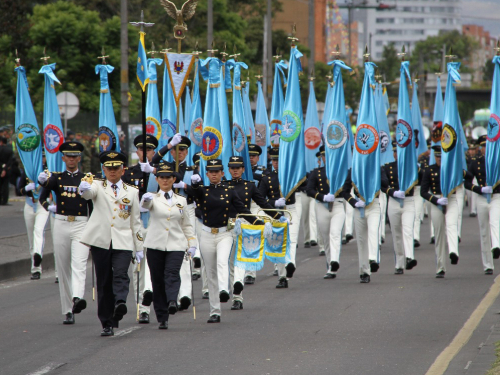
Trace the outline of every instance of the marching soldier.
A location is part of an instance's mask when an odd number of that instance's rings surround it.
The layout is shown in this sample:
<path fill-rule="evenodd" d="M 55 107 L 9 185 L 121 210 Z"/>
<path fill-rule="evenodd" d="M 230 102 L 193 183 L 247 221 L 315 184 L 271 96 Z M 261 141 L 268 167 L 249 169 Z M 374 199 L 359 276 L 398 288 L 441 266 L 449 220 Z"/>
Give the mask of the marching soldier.
<path fill-rule="evenodd" d="M 468 142 L 469 144 L 469 149 L 466 155 L 466 161 L 468 166 L 477 162 L 477 159 L 481 157 L 482 154 L 478 155 L 478 148 L 481 137 L 477 142 L 472 139 Z M 470 212 L 469 215 L 471 217 L 477 217 L 477 196 L 472 190 L 466 190 L 467 198 Z M 475 177 L 473 183 L 476 184 L 478 183 Z M 472 169 L 468 168 L 468 170 L 472 172 Z"/>
<path fill-rule="evenodd" d="M 114 336 L 113 328 L 117 328 L 120 321 L 127 312 L 126 300 L 128 295 L 130 280 L 128 276 L 128 271 L 131 260 L 135 259 L 139 263 L 144 256 L 143 251 L 143 238 L 141 232 L 141 228 L 138 190 L 135 186 L 124 183 L 121 179 L 124 172 L 123 165 L 127 160 L 125 155 L 114 151 L 102 152 L 100 159 L 106 179 L 94 179 L 92 183 L 86 180 L 81 181 L 79 188 L 83 199 L 92 200 L 94 205 L 93 212 L 82 235 L 81 242 L 89 246 L 95 266 L 98 301 L 98 315 L 103 328 L 100 336 Z"/>
<path fill-rule="evenodd" d="M 84 298 L 87 262 L 89 255 L 89 248 L 80 242 L 81 237 L 92 209 L 92 202 L 82 198 L 77 189 L 85 174 L 78 169 L 78 165 L 85 147 L 77 142 L 65 142 L 59 147 L 59 151 L 63 154 L 62 159 L 66 166 L 66 172 L 54 172 L 49 175 L 45 172 L 40 173 L 38 178 L 46 193 L 40 196 L 40 202 L 46 211 L 55 213 L 53 232 L 57 234 L 53 236 L 55 257 L 55 261 L 58 267 L 59 284 L 62 312 L 65 317 L 63 324 L 75 324 L 74 315 L 85 309 L 87 304 Z M 51 190 L 56 195 L 56 204 L 51 204 L 46 200 Z"/>
<path fill-rule="evenodd" d="M 430 151 L 428 150 L 421 155 L 420 155 L 418 159 L 419 169 L 419 179 L 417 184 L 414 188 L 414 194 L 413 194 L 415 201 L 415 216 L 413 229 L 414 249 L 420 247 L 420 235 L 421 225 L 424 215 L 424 201 L 420 194 L 422 178 L 425 171 L 428 166 L 428 158 Z"/>

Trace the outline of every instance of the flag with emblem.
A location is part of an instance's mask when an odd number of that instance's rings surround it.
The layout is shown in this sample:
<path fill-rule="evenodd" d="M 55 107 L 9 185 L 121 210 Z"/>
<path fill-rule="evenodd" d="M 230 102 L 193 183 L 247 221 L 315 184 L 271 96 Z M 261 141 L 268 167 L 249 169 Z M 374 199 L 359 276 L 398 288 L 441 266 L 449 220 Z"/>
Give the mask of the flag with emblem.
<path fill-rule="evenodd" d="M 500 185 L 500 133 L 500 56 L 496 55 L 493 59 L 494 69 L 493 83 L 492 85 L 490 109 L 491 113 L 487 129 L 487 136 L 485 162 L 486 172 L 486 183 L 494 189 Z"/>
<path fill-rule="evenodd" d="M 340 60 L 334 60 L 328 64 L 333 66 L 333 78 L 329 102 L 325 103 L 325 108 L 329 109 L 324 115 L 324 127 L 323 131 L 325 150 L 326 175 L 329 182 L 330 189 L 329 193 L 336 195 L 341 191 L 352 162 L 348 128 L 345 123 L 346 115 L 345 100 L 342 73 L 342 69 L 353 70 Z"/>
<path fill-rule="evenodd" d="M 250 142 L 255 144 L 255 126 L 253 117 L 251 109 L 250 98 L 250 81 L 246 81 L 242 86 L 242 93 L 243 107 L 245 116 L 247 136 L 250 136 Z"/>
<path fill-rule="evenodd" d="M 378 195 L 381 186 L 380 165 L 380 144 L 379 131 L 375 107 L 375 98 L 373 92 L 375 87 L 374 68 L 377 66 L 371 62 L 365 62 L 365 72 L 360 102 L 356 128 L 356 132 L 352 166 L 352 181 L 361 198 L 368 207 Z"/>
<path fill-rule="evenodd" d="M 414 130 L 414 140 L 417 158 L 422 154 L 427 151 L 427 147 L 425 135 L 423 128 L 421 113 L 418 98 L 418 84 L 416 79 L 414 82 L 412 101 L 411 109 L 413 126 Z"/>
<path fill-rule="evenodd" d="M 168 140 L 176 134 L 177 124 L 177 113 L 176 104 L 173 92 L 167 65 L 165 64 L 163 80 L 163 94 L 162 117 L 162 125 L 161 136 L 159 140 L 159 144 L 158 148 L 160 149 L 168 144 Z M 173 159 L 169 152 L 168 154 L 163 158 L 169 162 L 173 162 Z"/>
<path fill-rule="evenodd" d="M 26 72 L 24 66 L 19 66 L 15 68 L 17 75 L 16 107 L 15 118 L 15 139 L 18 152 L 25 170 L 26 175 L 30 180 L 36 184 L 36 189 L 32 192 L 37 199 L 40 189 L 38 182 L 38 175 L 43 171 L 42 160 L 42 147 L 41 136 L 29 93 L 28 88 L 28 82 L 26 76 Z"/>
<path fill-rule="evenodd" d="M 154 135 L 159 141 L 161 138 L 161 134 L 162 130 L 161 121 L 157 83 L 157 66 L 162 65 L 162 60 L 158 58 L 150 58 L 147 62 L 149 81 L 147 93 L 146 108 L 146 130 L 147 134 Z"/>
<path fill-rule="evenodd" d="M 306 172 L 310 172 L 317 167 L 316 154 L 318 151 L 321 144 L 321 133 L 319 127 L 319 121 L 315 93 L 312 79 L 309 83 L 309 92 L 308 103 L 306 113 L 304 136 L 305 146 L 305 156 Z"/>
<path fill-rule="evenodd" d="M 149 82 L 150 78 L 149 77 L 147 63 L 147 59 L 145 45 L 144 37 L 146 32 L 140 31 L 139 33 L 140 37 L 138 47 L 138 53 L 136 73 L 138 81 L 143 91 L 146 91 L 146 86 Z"/>
<path fill-rule="evenodd" d="M 192 163 L 193 156 L 201 151 L 203 127 L 203 115 L 199 87 L 199 61 L 197 60 L 196 65 L 192 95 L 192 102 L 190 112 L 186 111 L 185 115 L 187 119 L 186 122 L 186 128 L 187 136 L 192 142 L 191 146 L 188 150 L 188 154 L 189 162 Z"/>
<path fill-rule="evenodd" d="M 166 53 L 165 58 L 167 69 L 170 79 L 172 90 L 174 97 L 175 102 L 178 104 L 181 98 L 192 68 L 194 64 L 195 59 L 193 54 L 177 53 Z"/>
<path fill-rule="evenodd" d="M 377 83 L 375 93 L 375 101 L 377 120 L 379 128 L 380 146 L 380 163 L 382 166 L 395 161 L 393 154 L 390 131 L 387 118 L 386 109 L 383 97 L 383 91 L 381 83 Z"/>
<path fill-rule="evenodd" d="M 241 226 L 241 234 L 237 236 L 236 240 L 234 266 L 249 271 L 257 271 L 261 270 L 264 264 L 264 225 L 254 225 L 242 223 Z"/>
<path fill-rule="evenodd" d="M 437 74 L 436 81 L 436 86 L 437 84 L 436 92 L 434 108 L 433 119 L 433 125 L 431 131 L 431 146 L 440 145 L 441 143 L 442 129 L 444 117 L 444 111 L 443 98 L 441 84 L 440 76 Z M 432 148 L 431 150 L 429 162 L 429 166 L 435 164 L 434 150 Z"/>
<path fill-rule="evenodd" d="M 461 133 L 459 128 L 461 125 L 457 105 L 455 84 L 460 84 L 460 75 L 458 71 L 460 64 L 459 62 L 450 62 L 447 64 L 448 72 L 444 108 L 444 117 L 441 140 L 442 153 L 441 160 L 441 190 L 444 197 L 449 197 L 463 182 L 463 173 L 464 167 L 462 155 L 463 153 L 463 148 L 461 144 Z"/>
<path fill-rule="evenodd" d="M 55 89 L 55 83 L 60 83 L 54 72 L 56 64 L 51 64 L 43 65 L 39 72 L 40 74 L 44 74 L 45 85 L 44 88 L 44 101 L 43 124 L 43 143 L 45 147 L 47 167 L 51 172 L 61 172 L 65 170 L 65 165 L 59 152 L 59 147 L 65 140 Z"/>
<path fill-rule="evenodd" d="M 295 47 L 291 47 L 290 62 L 288 76 L 288 88 L 286 94 L 283 110 L 280 140 L 280 149 L 278 175 L 282 196 L 287 199 L 291 196 L 294 192 L 304 181 L 306 177 L 304 130 L 303 115 L 299 79 L 299 73 L 301 70 L 300 58 L 304 55 Z"/>
<path fill-rule="evenodd" d="M 285 222 L 274 222 L 272 225 L 272 236 L 269 238 L 265 238 L 264 247 L 264 255 L 270 262 L 275 263 L 279 263 L 286 264 L 290 262 L 290 247 L 289 224 Z"/>
<path fill-rule="evenodd" d="M 409 61 L 402 61 L 400 69 L 400 83 L 398 99 L 398 109 L 397 122 L 395 132 L 395 139 L 397 146 L 397 160 L 399 187 L 401 191 L 409 192 L 418 182 L 418 172 L 417 159 L 414 146 L 414 135 L 412 121 L 412 112 L 411 114 L 407 79 L 411 82 L 411 76 L 409 70 Z"/>
<path fill-rule="evenodd" d="M 270 143 L 269 126 L 269 120 L 266 106 L 261 82 L 257 80 L 257 96 L 256 111 L 255 120 L 254 143 L 262 148 L 262 153 L 259 158 L 258 165 L 265 167 L 267 167 L 267 147 Z"/>
<path fill-rule="evenodd" d="M 97 64 L 94 71 L 100 76 L 100 94 L 99 117 L 99 129 L 98 133 L 99 145 L 99 152 L 114 150 L 120 152 L 120 145 L 112 101 L 108 79 L 108 75 L 115 70 L 113 66 L 105 64 Z"/>
<path fill-rule="evenodd" d="M 273 85 L 270 119 L 270 136 L 271 146 L 277 147 L 279 144 L 281 129 L 284 101 L 283 87 L 286 87 L 286 77 L 284 70 L 289 66 L 282 60 L 275 63 L 275 71 Z"/>
<path fill-rule="evenodd" d="M 191 108 L 192 104 L 190 90 L 189 85 L 186 85 L 185 91 L 184 102 L 183 118 L 184 126 L 184 132 L 183 134 L 187 137 L 189 137 L 189 125 L 188 127 Z"/>

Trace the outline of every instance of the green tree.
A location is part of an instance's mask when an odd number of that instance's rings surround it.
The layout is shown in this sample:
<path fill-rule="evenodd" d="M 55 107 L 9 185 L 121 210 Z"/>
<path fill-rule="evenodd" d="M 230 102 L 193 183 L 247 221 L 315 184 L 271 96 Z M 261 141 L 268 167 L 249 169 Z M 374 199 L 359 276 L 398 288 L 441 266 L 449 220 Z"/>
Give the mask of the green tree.
<path fill-rule="evenodd" d="M 401 64 L 401 59 L 398 55 L 397 56 L 398 52 L 395 48 L 393 43 L 384 46 L 382 57 L 380 61 L 375 62 L 381 75 L 383 76 L 385 81 L 392 82 L 399 77 L 400 68 Z"/>

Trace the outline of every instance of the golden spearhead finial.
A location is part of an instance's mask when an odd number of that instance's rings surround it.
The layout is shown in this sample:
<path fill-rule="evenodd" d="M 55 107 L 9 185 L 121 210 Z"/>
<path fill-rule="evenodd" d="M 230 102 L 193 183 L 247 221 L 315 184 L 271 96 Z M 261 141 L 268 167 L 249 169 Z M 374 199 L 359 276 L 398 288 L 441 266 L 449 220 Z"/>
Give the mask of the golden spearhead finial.
<path fill-rule="evenodd" d="M 449 54 L 444 57 L 450 60 L 450 62 L 453 62 L 453 58 L 454 59 L 458 56 L 454 55 L 453 56 L 453 51 L 452 47 L 450 47 L 449 52 Z"/>
<path fill-rule="evenodd" d="M 228 57 L 233 58 L 234 58 L 235 61 L 238 61 L 238 56 L 242 55 L 240 53 L 236 53 L 236 45 L 233 45 L 233 54 Z"/>
<path fill-rule="evenodd" d="M 405 61 L 406 52 L 405 51 L 405 47 L 403 44 L 401 52 L 396 55 L 401 56 L 401 61 Z"/>
<path fill-rule="evenodd" d="M 291 46 L 294 47 L 296 46 L 295 43 L 296 42 L 300 40 L 297 38 L 296 37 L 296 25 L 294 22 L 292 25 L 292 36 L 287 38 L 290 39 L 292 43 Z"/>
<path fill-rule="evenodd" d="M 20 59 L 18 55 L 18 51 L 19 50 L 15 49 L 15 53 L 16 57 L 15 60 L 16 66 L 19 66 L 17 67 L 21 66 L 20 61 Z"/>
<path fill-rule="evenodd" d="M 341 54 L 340 49 L 338 44 L 337 44 L 335 49 L 336 50 L 330 53 L 335 56 L 337 59 Z"/>
<path fill-rule="evenodd" d="M 277 48 L 276 53 L 277 54 L 272 57 L 275 59 L 275 62 L 279 62 L 279 59 L 282 57 L 279 52 L 279 48 Z"/>
<path fill-rule="evenodd" d="M 105 55 L 105 49 L 103 45 L 101 52 L 102 55 L 97 57 L 97 58 L 102 60 L 101 64 L 106 65 L 106 58 L 110 57 L 108 56 L 110 55 Z"/>
<path fill-rule="evenodd" d="M 420 79 L 419 80 L 418 76 L 419 78 L 418 73 L 416 73 L 415 76 L 414 82 L 417 83 Z"/>
<path fill-rule="evenodd" d="M 151 46 L 151 50 L 147 53 L 150 54 L 153 59 L 155 57 L 153 56 L 157 53 L 159 53 L 159 51 L 156 51 L 155 48 L 154 42 L 152 42 Z"/>
<path fill-rule="evenodd" d="M 46 47 L 44 47 L 43 56 L 43 57 L 39 59 L 44 60 L 44 65 L 47 65 L 47 60 L 51 59 L 50 58 L 50 56 L 46 56 Z"/>
<path fill-rule="evenodd" d="M 380 81 L 382 77 L 382 75 L 380 75 L 380 73 L 379 69 L 376 69 L 374 77 L 376 80 L 380 82 Z"/>
<path fill-rule="evenodd" d="M 165 43 L 165 48 L 164 48 L 159 52 L 163 54 L 169 53 L 168 52 L 172 49 L 167 47 L 169 46 L 168 38 L 166 38 Z"/>
<path fill-rule="evenodd" d="M 218 50 L 213 47 L 215 47 L 215 43 L 214 40 L 212 40 L 211 47 L 212 48 L 206 51 L 209 52 L 212 57 L 214 53 L 218 51 Z"/>
<path fill-rule="evenodd" d="M 370 54 L 368 50 L 368 45 L 365 45 L 365 52 L 363 56 L 364 57 L 364 61 L 367 62 L 369 61 Z"/>
<path fill-rule="evenodd" d="M 309 82 L 310 80 L 311 82 L 315 80 L 314 71 L 314 69 L 312 69 L 311 74 L 309 78 Z"/>

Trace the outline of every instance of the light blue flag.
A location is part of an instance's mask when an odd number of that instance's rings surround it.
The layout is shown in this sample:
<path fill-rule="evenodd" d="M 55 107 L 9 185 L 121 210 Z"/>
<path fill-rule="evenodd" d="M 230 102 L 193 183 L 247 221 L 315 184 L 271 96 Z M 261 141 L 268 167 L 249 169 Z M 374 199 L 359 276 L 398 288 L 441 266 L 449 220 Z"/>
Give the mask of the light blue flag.
<path fill-rule="evenodd" d="M 305 142 L 305 154 L 306 172 L 310 172 L 317 167 L 316 154 L 318 151 L 321 144 L 321 133 L 319 127 L 319 120 L 313 82 L 309 82 L 309 95 L 306 115 L 304 136 Z"/>
<path fill-rule="evenodd" d="M 59 152 L 59 147 L 65 140 L 55 89 L 55 82 L 60 83 L 54 73 L 56 64 L 54 62 L 53 64 L 43 65 L 38 74 L 44 74 L 45 85 L 44 90 L 43 135 L 44 144 L 45 145 L 47 166 L 50 172 L 61 172 L 65 170 L 65 165 Z"/>
<path fill-rule="evenodd" d="M 237 236 L 234 257 L 234 266 L 250 271 L 257 271 L 263 268 L 264 262 L 264 246 L 265 240 L 262 226 L 246 224 L 241 223 L 241 234 Z"/>
<path fill-rule="evenodd" d="M 350 118 L 353 112 L 352 108 L 350 106 L 346 106 L 346 126 L 348 130 L 349 134 L 349 137 L 351 148 L 354 147 L 354 136 L 352 132 L 352 128 Z"/>
<path fill-rule="evenodd" d="M 168 140 L 176 134 L 177 124 L 177 112 L 175 99 L 172 88 L 170 77 L 166 63 L 165 66 L 163 80 L 163 95 L 162 118 L 162 130 L 158 148 L 160 149 L 168 144 Z M 173 162 L 173 156 L 169 153 L 164 156 L 164 160 L 169 162 Z"/>
<path fill-rule="evenodd" d="M 243 107 L 245 116 L 245 121 L 247 136 L 250 136 L 250 142 L 255 144 L 255 127 L 252 113 L 251 109 L 250 98 L 249 91 L 250 93 L 250 82 L 248 81 L 243 85 L 242 92 Z"/>
<path fill-rule="evenodd" d="M 384 102 L 382 85 L 379 83 L 377 83 L 375 93 L 375 102 L 378 126 L 379 126 L 380 148 L 380 162 L 382 166 L 395 161 L 393 154 L 390 132 L 387 117 L 385 104 Z"/>
<path fill-rule="evenodd" d="M 194 81 L 192 97 L 191 111 L 186 111 L 185 115 L 187 119 L 186 124 L 186 130 L 188 133 L 188 138 L 192 141 L 191 146 L 188 150 L 188 154 L 189 162 L 192 163 L 193 156 L 201 151 L 203 128 L 203 115 L 200 96 L 199 85 L 199 70 L 200 62 L 197 60 L 196 65 Z"/>
<path fill-rule="evenodd" d="M 99 152 L 114 150 L 120 152 L 120 146 L 117 129 L 108 79 L 108 74 L 114 70 L 114 66 L 103 64 L 97 64 L 94 71 L 100 76 L 100 96 L 99 119 L 99 129 L 98 133 L 99 143 Z"/>
<path fill-rule="evenodd" d="M 298 75 L 301 70 L 300 59 L 303 55 L 296 47 L 291 47 L 290 62 L 288 76 L 288 87 L 284 103 L 281 128 L 279 159 L 278 175 L 282 196 L 287 200 L 304 181 L 306 177 L 305 155 L 304 132 L 303 114 L 301 100 L 299 77 Z"/>
<path fill-rule="evenodd" d="M 486 154 L 485 153 L 486 181 L 487 185 L 492 186 L 494 190 L 500 183 L 500 131 L 500 56 L 497 55 L 493 57 L 494 72 L 491 96 L 491 101 L 490 108 L 491 114 L 488 125 L 487 131 Z M 486 198 L 492 198 L 490 196 Z"/>
<path fill-rule="evenodd" d="M 386 116 L 389 114 L 390 110 L 390 104 L 387 92 L 387 89 L 385 85 L 383 88 L 383 100 L 385 108 Z"/>
<path fill-rule="evenodd" d="M 150 79 L 148 74 L 147 59 L 144 40 L 145 32 L 139 31 L 140 37 L 138 47 L 138 56 L 136 72 L 137 78 L 142 90 L 145 91 L 147 85 Z"/>
<path fill-rule="evenodd" d="M 381 186 L 380 163 L 380 142 L 373 90 L 375 87 L 374 68 L 377 66 L 371 62 L 365 62 L 365 72 L 358 114 L 352 170 L 351 174 L 353 183 L 361 198 L 365 202 L 366 206 L 370 205 L 378 195 Z"/>
<path fill-rule="evenodd" d="M 441 170 L 441 190 L 444 197 L 448 197 L 454 192 L 457 187 L 463 183 L 463 172 L 464 168 L 463 159 L 463 149 L 461 145 L 461 133 L 459 128 L 461 124 L 458 111 L 456 96 L 456 90 L 454 84 L 460 84 L 460 75 L 458 71 L 460 64 L 459 62 L 449 62 L 447 65 L 448 73 L 445 97 L 444 112 L 444 116 L 441 145 L 442 149 Z"/>
<path fill-rule="evenodd" d="M 431 146 L 440 145 L 441 143 L 442 129 L 444 118 L 444 111 L 443 98 L 440 78 L 438 74 L 437 79 L 437 85 L 435 101 L 433 117 L 433 125 L 431 133 Z M 435 164 L 434 150 L 431 149 L 429 165 Z"/>
<path fill-rule="evenodd" d="M 397 146 L 397 161 L 398 171 L 399 189 L 407 193 L 418 183 L 418 172 L 417 159 L 414 147 L 414 135 L 412 121 L 412 115 L 410 107 L 409 95 L 406 78 L 411 82 L 411 76 L 409 70 L 409 61 L 402 61 L 400 71 L 400 83 L 398 101 L 398 112 L 397 123 L 395 133 L 395 139 Z"/>
<path fill-rule="evenodd" d="M 323 116 L 321 122 L 321 129 L 320 127 L 321 134 L 323 139 L 324 137 L 324 132 L 326 131 L 325 126 L 326 115 L 330 109 L 329 107 L 331 103 L 331 95 L 332 87 L 331 83 L 333 82 L 328 81 L 327 84 L 327 90 L 325 98 Z"/>
<path fill-rule="evenodd" d="M 327 103 L 324 104 L 327 111 L 324 116 L 324 135 L 325 153 L 326 173 L 330 188 L 330 194 L 338 195 L 342 189 L 344 183 L 352 163 L 351 156 L 351 148 L 349 138 L 349 133 L 345 121 L 347 117 L 346 112 L 342 73 L 342 68 L 351 71 L 353 70 L 340 60 L 335 60 L 327 64 L 333 65 L 333 88 L 328 82 L 330 93 Z"/>
<path fill-rule="evenodd" d="M 179 127 L 178 131 L 181 135 L 185 135 L 185 134 L 184 113 L 182 101 L 182 98 L 180 98 L 179 101 Z"/>
<path fill-rule="evenodd" d="M 186 84 L 185 89 L 185 94 L 184 109 L 183 114 L 184 128 L 184 132 L 183 134 L 187 137 L 189 137 L 189 124 L 191 108 L 192 104 L 190 91 L 189 86 L 190 85 Z"/>
<path fill-rule="evenodd" d="M 281 128 L 283 111 L 284 103 L 283 86 L 286 87 L 286 76 L 283 70 L 288 68 L 287 64 L 282 60 L 275 64 L 275 72 L 273 84 L 272 100 L 270 118 L 270 139 L 272 147 L 277 147 L 279 144 L 281 132 Z"/>
<path fill-rule="evenodd" d="M 28 179 L 36 184 L 36 189 L 32 191 L 36 200 L 39 194 L 40 188 L 38 182 L 38 175 L 43 171 L 42 158 L 42 145 L 40 132 L 31 100 L 28 89 L 28 85 L 25 68 L 23 66 L 19 66 L 14 69 L 17 73 L 16 110 L 15 115 L 15 127 L 16 145 Z"/>
<path fill-rule="evenodd" d="M 262 153 L 259 158 L 258 165 L 265 167 L 267 167 L 267 146 L 270 145 L 269 120 L 266 106 L 263 93 L 262 85 L 260 81 L 257 81 L 258 90 L 256 107 L 255 124 L 255 133 L 254 131 L 255 144 L 261 147 Z"/>
<path fill-rule="evenodd" d="M 413 126 L 414 130 L 414 139 L 417 158 L 422 154 L 427 151 L 427 147 L 425 135 L 423 130 L 423 126 L 422 121 L 421 112 L 418 99 L 418 85 L 416 81 L 414 83 L 412 101 L 411 109 Z"/>
<path fill-rule="evenodd" d="M 160 111 L 157 82 L 157 65 L 159 66 L 163 63 L 162 59 L 156 58 L 150 58 L 147 62 L 149 81 L 147 93 L 146 108 L 146 133 L 155 136 L 159 140 L 161 139 L 162 127 L 162 121 Z"/>

